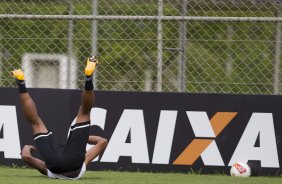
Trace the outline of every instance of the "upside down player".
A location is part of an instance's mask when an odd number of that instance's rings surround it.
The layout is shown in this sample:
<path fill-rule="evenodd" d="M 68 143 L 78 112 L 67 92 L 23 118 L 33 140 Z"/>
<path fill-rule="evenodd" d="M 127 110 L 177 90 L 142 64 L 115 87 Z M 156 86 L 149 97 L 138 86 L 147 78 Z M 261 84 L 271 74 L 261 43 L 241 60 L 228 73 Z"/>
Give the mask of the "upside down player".
<path fill-rule="evenodd" d="M 85 173 L 87 165 L 104 150 L 107 144 L 107 139 L 97 136 L 89 136 L 90 120 L 90 112 L 94 102 L 94 95 L 92 79 L 93 73 L 98 62 L 98 61 L 95 57 L 87 58 L 87 63 L 85 69 L 85 74 L 86 78 L 84 90 L 82 91 L 81 104 L 76 118 L 76 122 L 70 129 L 70 133 L 67 142 L 64 146 L 59 146 L 55 141 L 51 132 L 48 130 L 39 116 L 34 102 L 27 91 L 25 84 L 23 72 L 19 69 L 11 72 L 18 85 L 20 95 L 20 99 L 24 113 L 28 121 L 30 122 L 34 136 L 34 140 L 36 144 L 36 148 L 31 145 L 26 145 L 23 147 L 21 155 L 23 160 L 28 164 L 50 178 L 69 179 L 78 179 Z M 32 156 L 31 152 L 37 150 L 38 150 L 43 159 L 43 161 Z M 86 145 L 87 143 L 95 145 L 86 152 Z"/>

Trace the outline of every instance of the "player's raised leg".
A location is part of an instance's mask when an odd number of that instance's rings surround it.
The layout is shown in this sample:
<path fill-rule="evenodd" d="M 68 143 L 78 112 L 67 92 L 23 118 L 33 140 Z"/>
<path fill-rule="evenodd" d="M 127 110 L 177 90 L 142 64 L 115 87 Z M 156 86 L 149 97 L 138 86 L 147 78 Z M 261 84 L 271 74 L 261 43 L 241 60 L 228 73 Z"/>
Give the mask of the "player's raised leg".
<path fill-rule="evenodd" d="M 34 134 L 41 133 L 47 133 L 48 131 L 41 119 L 38 115 L 35 103 L 34 102 L 30 96 L 27 90 L 25 85 L 24 74 L 21 69 L 17 69 L 19 70 L 14 70 L 11 72 L 13 77 L 14 77 L 18 85 L 20 95 L 20 99 L 23 110 L 24 113 L 27 119 L 31 124 L 32 128 Z"/>
<path fill-rule="evenodd" d="M 79 111 L 77 115 L 76 123 L 81 123 L 85 122 L 90 121 L 90 113 L 95 101 L 94 93 L 93 89 L 94 89 L 92 78 L 93 78 L 93 74 L 95 70 L 97 63 L 98 65 L 98 61 L 94 56 L 92 57 L 87 59 L 87 61 L 85 69 L 85 85 L 84 89 L 82 93 L 81 100 L 81 105 L 79 109 Z"/>

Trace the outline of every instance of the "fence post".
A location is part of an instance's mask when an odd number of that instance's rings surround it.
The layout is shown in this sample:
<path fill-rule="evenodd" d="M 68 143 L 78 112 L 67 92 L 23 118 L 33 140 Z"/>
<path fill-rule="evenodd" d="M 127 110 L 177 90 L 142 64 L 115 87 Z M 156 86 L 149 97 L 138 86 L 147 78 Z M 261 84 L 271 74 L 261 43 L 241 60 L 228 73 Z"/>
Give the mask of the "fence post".
<path fill-rule="evenodd" d="M 178 81 L 179 85 L 178 90 L 181 92 L 185 92 L 186 86 L 185 80 L 186 78 L 186 64 L 185 60 L 186 52 L 186 31 L 187 33 L 186 25 L 187 25 L 186 21 L 180 21 L 179 34 L 179 47 L 178 70 Z M 187 0 L 182 0 L 181 11 L 181 16 L 183 16 L 183 17 L 187 15 L 187 4 L 188 4 Z"/>
<path fill-rule="evenodd" d="M 93 56 L 97 56 L 97 47 L 98 31 L 97 33 L 98 21 L 94 19 L 92 21 L 92 28 L 91 32 L 92 31 L 91 35 L 92 35 L 91 43 L 92 47 L 91 55 Z M 92 14 L 93 16 L 97 16 L 98 14 L 98 0 L 92 0 Z M 96 72 L 94 76 L 93 77 L 93 83 L 96 90 L 97 88 L 97 79 L 98 71 L 96 68 Z"/>
<path fill-rule="evenodd" d="M 158 41 L 157 48 L 158 46 L 157 63 L 157 91 L 160 92 L 162 91 L 162 68 L 163 63 L 162 59 L 163 51 L 163 36 L 162 21 L 161 17 L 163 16 L 163 0 L 158 0 Z"/>
<path fill-rule="evenodd" d="M 274 72 L 274 79 L 273 90 L 273 94 L 275 95 L 279 94 L 279 82 L 280 64 L 281 46 L 281 23 L 279 20 L 276 25 L 276 37 L 275 44 L 276 42 L 275 49 L 275 55 Z M 278 10 L 277 15 L 278 18 L 281 14 L 280 10 Z"/>
<path fill-rule="evenodd" d="M 225 70 L 227 77 L 230 77 L 233 71 L 233 63 L 234 63 L 232 46 L 233 42 L 233 37 L 235 33 L 234 29 L 232 25 L 228 25 L 227 30 L 227 48 L 226 50 L 227 54 Z"/>
<path fill-rule="evenodd" d="M 67 51 L 68 57 L 67 55 L 68 60 L 67 65 L 67 75 L 70 76 L 70 69 L 71 61 L 73 57 L 73 27 L 74 29 L 73 19 L 69 19 L 68 24 L 68 44 Z M 71 17 L 73 14 L 73 0 L 70 0 L 68 3 L 68 13 Z M 67 86 L 68 89 L 71 85 L 70 86 L 71 81 L 69 79 Z"/>
<path fill-rule="evenodd" d="M 0 33 L 0 86 L 1 88 L 3 84 L 2 77 L 3 72 L 2 71 L 3 69 L 2 68 L 4 64 L 3 61 L 3 54 L 4 50 L 2 44 L 2 33 Z"/>

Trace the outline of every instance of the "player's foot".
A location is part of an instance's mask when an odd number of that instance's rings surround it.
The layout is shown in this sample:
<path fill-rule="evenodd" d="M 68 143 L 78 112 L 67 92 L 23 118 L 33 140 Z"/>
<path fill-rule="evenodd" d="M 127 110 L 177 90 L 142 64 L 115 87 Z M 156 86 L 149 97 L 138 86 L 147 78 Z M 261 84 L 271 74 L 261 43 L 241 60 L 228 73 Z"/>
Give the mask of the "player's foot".
<path fill-rule="evenodd" d="M 14 80 L 21 82 L 19 81 L 24 81 L 24 74 L 21 69 L 16 69 L 12 71 L 11 72 L 12 76 L 16 79 Z"/>
<path fill-rule="evenodd" d="M 27 93 L 27 90 L 25 84 L 24 77 L 25 79 L 23 71 L 20 69 L 13 69 L 15 70 L 11 71 L 12 76 L 14 77 L 18 85 L 19 89 L 19 93 Z"/>
<path fill-rule="evenodd" d="M 93 74 L 97 64 L 98 64 L 98 59 L 94 56 L 93 56 L 89 58 L 88 57 L 85 69 L 85 75 L 88 77 L 93 75 L 91 74 Z"/>

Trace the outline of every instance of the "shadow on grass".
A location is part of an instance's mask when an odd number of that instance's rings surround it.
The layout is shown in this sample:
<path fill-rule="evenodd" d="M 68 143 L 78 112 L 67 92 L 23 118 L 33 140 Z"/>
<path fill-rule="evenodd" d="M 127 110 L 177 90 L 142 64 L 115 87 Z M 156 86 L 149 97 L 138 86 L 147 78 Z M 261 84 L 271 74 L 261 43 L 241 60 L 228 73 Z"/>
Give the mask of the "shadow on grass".
<path fill-rule="evenodd" d="M 40 175 L 28 176 L 21 175 L 19 176 L 15 176 L 18 177 L 23 177 L 31 179 L 33 178 L 36 179 L 43 179 L 52 180 L 50 181 L 55 180 L 69 180 L 67 179 L 60 179 L 48 178 L 48 177 L 44 175 Z M 101 180 L 102 178 L 103 177 L 91 176 L 83 176 L 79 179 L 75 181 L 81 181 L 81 180 L 85 181 L 90 180 Z M 12 177 L 9 175 L 7 175 L 7 177 Z"/>

